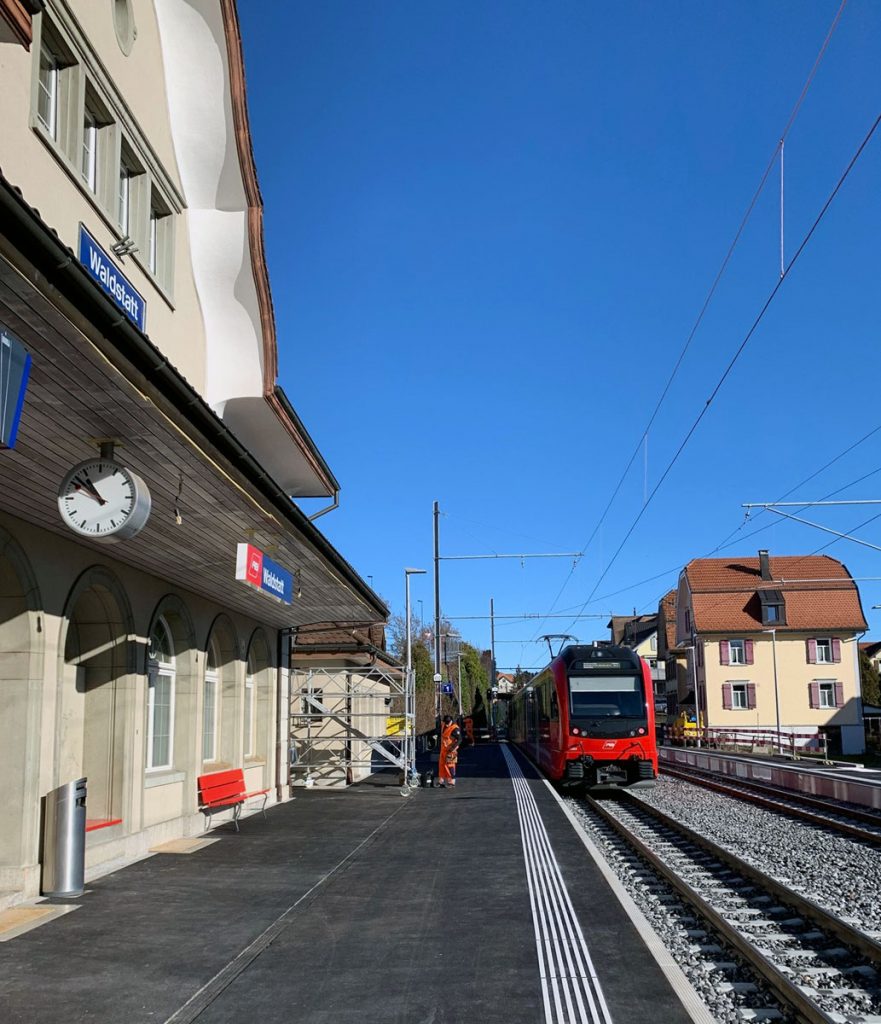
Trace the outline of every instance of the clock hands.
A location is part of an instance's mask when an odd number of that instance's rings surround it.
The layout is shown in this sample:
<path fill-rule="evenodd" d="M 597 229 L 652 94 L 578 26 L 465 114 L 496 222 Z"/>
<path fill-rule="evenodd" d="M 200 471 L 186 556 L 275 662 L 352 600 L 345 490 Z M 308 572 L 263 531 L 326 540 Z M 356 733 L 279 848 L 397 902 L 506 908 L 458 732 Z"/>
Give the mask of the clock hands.
<path fill-rule="evenodd" d="M 84 491 L 97 501 L 101 505 L 106 504 L 106 500 L 102 497 L 87 475 L 84 474 L 84 478 L 81 483 L 78 477 L 72 481 L 76 489 Z"/>

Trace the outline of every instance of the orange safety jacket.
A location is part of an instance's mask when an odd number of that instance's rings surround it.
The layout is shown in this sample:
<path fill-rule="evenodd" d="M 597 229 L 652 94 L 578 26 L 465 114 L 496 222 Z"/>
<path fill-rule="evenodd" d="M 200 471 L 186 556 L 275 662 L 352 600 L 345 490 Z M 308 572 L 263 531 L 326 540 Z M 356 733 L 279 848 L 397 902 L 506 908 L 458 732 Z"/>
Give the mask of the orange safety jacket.
<path fill-rule="evenodd" d="M 441 732 L 441 740 L 438 767 L 438 775 L 441 780 L 454 778 L 457 759 L 457 751 L 461 735 L 458 724 L 454 721 L 443 726 Z"/>

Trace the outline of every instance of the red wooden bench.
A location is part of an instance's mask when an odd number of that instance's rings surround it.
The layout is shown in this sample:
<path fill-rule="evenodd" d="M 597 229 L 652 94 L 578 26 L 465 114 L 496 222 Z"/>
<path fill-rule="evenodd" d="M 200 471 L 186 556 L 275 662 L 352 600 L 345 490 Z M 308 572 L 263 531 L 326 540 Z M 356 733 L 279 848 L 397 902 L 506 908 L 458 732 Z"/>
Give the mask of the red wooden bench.
<path fill-rule="evenodd" d="M 209 821 L 211 814 L 224 810 L 231 809 L 233 813 L 232 820 L 239 832 L 238 820 L 245 802 L 249 799 L 263 797 L 261 812 L 266 819 L 265 809 L 270 789 L 249 792 L 245 790 L 244 774 L 241 767 L 202 775 L 197 778 L 199 802 L 199 808 Z"/>

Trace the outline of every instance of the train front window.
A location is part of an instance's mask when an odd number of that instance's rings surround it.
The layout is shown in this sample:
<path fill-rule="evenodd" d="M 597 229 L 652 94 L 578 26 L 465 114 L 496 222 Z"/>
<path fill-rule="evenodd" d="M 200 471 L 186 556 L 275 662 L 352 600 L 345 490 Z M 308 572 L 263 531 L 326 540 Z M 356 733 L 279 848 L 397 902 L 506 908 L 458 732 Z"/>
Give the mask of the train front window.
<path fill-rule="evenodd" d="M 636 676 L 614 675 L 615 676 L 592 675 L 583 677 L 570 677 L 571 714 L 574 719 L 609 717 L 645 718 L 645 701 L 642 689 L 642 679 Z"/>

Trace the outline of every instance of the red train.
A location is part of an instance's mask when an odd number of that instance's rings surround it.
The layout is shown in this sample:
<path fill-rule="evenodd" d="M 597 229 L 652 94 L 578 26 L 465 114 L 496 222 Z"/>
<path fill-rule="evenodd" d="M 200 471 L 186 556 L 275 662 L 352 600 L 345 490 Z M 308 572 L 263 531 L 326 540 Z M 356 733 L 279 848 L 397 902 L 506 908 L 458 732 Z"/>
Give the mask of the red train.
<path fill-rule="evenodd" d="M 644 787 L 653 785 L 658 773 L 652 678 L 647 663 L 630 649 L 616 646 L 576 645 L 565 647 L 550 665 L 513 696 L 508 737 L 552 779 L 570 787 Z"/>

